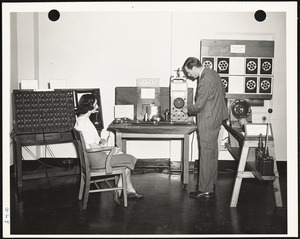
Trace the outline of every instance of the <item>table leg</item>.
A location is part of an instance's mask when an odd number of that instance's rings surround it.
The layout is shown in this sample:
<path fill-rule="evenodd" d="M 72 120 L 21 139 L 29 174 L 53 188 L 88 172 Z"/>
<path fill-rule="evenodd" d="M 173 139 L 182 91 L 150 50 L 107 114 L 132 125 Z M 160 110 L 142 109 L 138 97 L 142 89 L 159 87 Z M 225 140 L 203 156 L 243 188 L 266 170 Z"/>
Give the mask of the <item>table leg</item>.
<path fill-rule="evenodd" d="M 281 192 L 279 178 L 279 174 L 278 172 L 276 159 L 275 152 L 275 147 L 273 142 L 272 141 L 273 145 L 269 146 L 269 153 L 274 159 L 274 174 L 276 177 L 276 178 L 273 182 L 273 190 L 275 198 L 276 206 L 279 207 L 283 207 Z"/>
<path fill-rule="evenodd" d="M 126 153 L 126 149 L 127 147 L 126 143 L 126 139 L 122 139 L 122 148 L 121 148 L 123 153 Z"/>
<path fill-rule="evenodd" d="M 183 157 L 182 161 L 183 169 L 182 167 L 183 178 L 183 182 L 184 184 L 188 184 L 189 182 L 189 136 L 187 133 L 185 136 L 184 134 L 183 145 Z"/>
<path fill-rule="evenodd" d="M 279 177 L 278 173 L 275 173 L 276 179 L 275 181 L 274 179 L 273 185 L 273 189 L 275 198 L 276 206 L 279 207 L 283 207 L 282 199 L 281 194 L 280 186 L 279 181 Z"/>
<path fill-rule="evenodd" d="M 126 154 L 126 139 L 123 139 L 122 137 L 122 133 L 120 132 L 116 132 L 116 146 L 120 148 L 124 154 L 125 152 Z"/>
<path fill-rule="evenodd" d="M 279 178 L 279 172 L 278 174 L 276 159 L 274 158 L 275 159 L 274 164 L 274 173 L 276 177 L 276 178 L 273 182 L 273 189 L 275 198 L 276 206 L 279 207 L 283 207 L 281 192 Z"/>
<path fill-rule="evenodd" d="M 116 132 L 116 146 L 120 148 L 121 150 L 122 148 L 122 133 L 118 132 Z"/>
<path fill-rule="evenodd" d="M 16 139 L 14 144 L 15 146 L 14 164 L 14 174 L 18 189 L 19 192 L 21 192 L 23 188 L 23 183 L 22 166 L 22 147 L 18 139 Z"/>

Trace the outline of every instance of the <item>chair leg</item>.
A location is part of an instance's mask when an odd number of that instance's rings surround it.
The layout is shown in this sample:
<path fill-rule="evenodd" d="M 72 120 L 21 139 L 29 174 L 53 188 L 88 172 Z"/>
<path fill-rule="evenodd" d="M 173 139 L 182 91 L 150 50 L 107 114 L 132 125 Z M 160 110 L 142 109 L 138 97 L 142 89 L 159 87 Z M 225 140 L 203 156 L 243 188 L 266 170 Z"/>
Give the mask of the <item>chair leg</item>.
<path fill-rule="evenodd" d="M 89 179 L 85 181 L 84 193 L 83 198 L 83 209 L 85 210 L 87 208 L 87 204 L 89 195 L 90 185 L 90 179 Z"/>
<path fill-rule="evenodd" d="M 84 189 L 84 175 L 81 175 L 80 184 L 79 194 L 78 199 L 81 200 L 82 200 L 83 193 Z"/>
<path fill-rule="evenodd" d="M 123 184 L 122 189 L 123 187 L 123 195 L 124 203 L 124 207 L 127 207 L 128 203 L 127 205 L 127 183 L 125 170 L 122 174 L 122 178 Z"/>
<path fill-rule="evenodd" d="M 118 178 L 120 177 L 116 176 L 115 177 L 115 185 L 119 184 L 118 183 Z"/>

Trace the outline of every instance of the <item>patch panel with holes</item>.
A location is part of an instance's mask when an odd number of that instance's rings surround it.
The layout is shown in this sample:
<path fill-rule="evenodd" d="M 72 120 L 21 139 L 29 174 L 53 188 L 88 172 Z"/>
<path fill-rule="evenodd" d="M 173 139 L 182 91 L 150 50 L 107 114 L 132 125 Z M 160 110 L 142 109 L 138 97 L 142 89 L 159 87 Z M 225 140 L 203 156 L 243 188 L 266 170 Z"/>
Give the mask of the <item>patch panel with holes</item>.
<path fill-rule="evenodd" d="M 25 90 L 13 90 L 13 105 L 14 127 L 16 134 L 43 132 L 53 132 L 70 131 L 73 127 L 75 122 L 74 101 L 73 91 L 69 90 L 41 91 Z"/>
<path fill-rule="evenodd" d="M 215 70 L 220 76 L 225 89 L 227 98 L 242 98 L 246 97 L 250 99 L 272 99 L 272 86 L 274 83 L 273 70 L 274 58 L 274 41 L 244 40 L 223 40 L 205 39 L 201 40 L 200 49 L 200 60 L 204 67 Z"/>
<path fill-rule="evenodd" d="M 13 90 L 12 98 L 14 130 L 15 134 L 31 134 L 40 133 L 63 132 L 71 131 L 74 126 L 76 119 L 75 112 L 81 95 L 89 93 L 94 94 L 97 98 L 99 107 L 98 111 L 90 116 L 92 122 L 98 130 L 103 130 L 103 124 L 102 111 L 101 104 L 100 89 L 56 89 L 52 91 L 17 90 Z"/>

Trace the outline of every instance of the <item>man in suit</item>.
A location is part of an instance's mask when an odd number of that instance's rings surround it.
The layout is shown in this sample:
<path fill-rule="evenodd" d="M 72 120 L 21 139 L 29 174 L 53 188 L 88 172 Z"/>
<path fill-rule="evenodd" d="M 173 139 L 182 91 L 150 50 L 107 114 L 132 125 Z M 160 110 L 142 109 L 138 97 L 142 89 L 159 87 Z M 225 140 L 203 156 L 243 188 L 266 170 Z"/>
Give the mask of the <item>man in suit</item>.
<path fill-rule="evenodd" d="M 199 170 L 198 187 L 195 192 L 190 192 L 189 196 L 193 198 L 202 198 L 213 197 L 215 192 L 215 186 L 217 182 L 218 158 L 218 137 L 222 122 L 228 118 L 228 112 L 225 100 L 225 90 L 219 74 L 213 70 L 203 67 L 200 61 L 194 57 L 189 57 L 184 63 L 182 68 L 184 73 L 187 78 L 193 81 L 197 79 L 198 81 L 197 89 L 195 97 L 195 104 L 187 106 L 188 115 L 192 116 L 196 116 L 197 124 L 197 130 L 198 136 L 200 157 L 199 164 Z"/>

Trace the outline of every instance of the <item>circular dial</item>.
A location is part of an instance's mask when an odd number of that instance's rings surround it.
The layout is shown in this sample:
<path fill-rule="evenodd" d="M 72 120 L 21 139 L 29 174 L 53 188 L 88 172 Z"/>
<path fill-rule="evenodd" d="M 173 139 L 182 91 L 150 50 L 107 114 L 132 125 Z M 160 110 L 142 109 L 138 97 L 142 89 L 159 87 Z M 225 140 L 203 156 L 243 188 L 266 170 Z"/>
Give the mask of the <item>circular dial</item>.
<path fill-rule="evenodd" d="M 179 109 L 181 109 L 185 104 L 184 100 L 181 98 L 176 98 L 174 101 L 174 106 Z"/>

